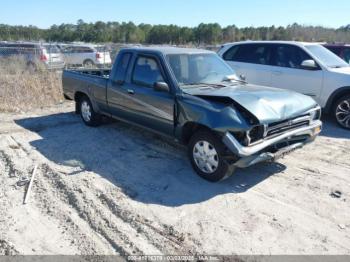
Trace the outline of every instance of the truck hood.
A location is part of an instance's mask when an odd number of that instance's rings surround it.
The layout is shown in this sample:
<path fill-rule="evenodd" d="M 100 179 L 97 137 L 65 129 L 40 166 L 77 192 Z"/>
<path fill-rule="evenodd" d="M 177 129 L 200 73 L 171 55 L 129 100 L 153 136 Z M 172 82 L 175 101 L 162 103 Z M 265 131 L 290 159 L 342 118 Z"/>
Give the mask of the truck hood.
<path fill-rule="evenodd" d="M 312 98 L 298 93 L 286 90 L 274 88 L 253 85 L 247 84 L 242 85 L 221 87 L 208 87 L 184 89 L 184 92 L 191 95 L 198 96 L 204 99 L 208 99 L 218 97 L 229 98 L 243 107 L 256 117 L 261 124 L 276 122 L 295 117 L 306 112 L 310 109 L 318 105 Z"/>

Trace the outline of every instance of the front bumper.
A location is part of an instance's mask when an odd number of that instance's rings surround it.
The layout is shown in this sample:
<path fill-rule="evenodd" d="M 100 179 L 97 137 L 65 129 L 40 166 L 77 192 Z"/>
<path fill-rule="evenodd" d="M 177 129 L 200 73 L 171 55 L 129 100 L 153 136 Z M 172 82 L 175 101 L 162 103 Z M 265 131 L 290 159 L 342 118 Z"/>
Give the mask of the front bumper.
<path fill-rule="evenodd" d="M 299 148 L 303 147 L 303 145 L 308 143 L 314 140 L 317 135 L 321 132 L 322 128 L 322 122 L 318 120 L 312 123 L 311 125 L 293 130 L 287 132 L 278 136 L 265 140 L 258 144 L 253 146 L 242 146 L 232 134 L 228 132 L 223 136 L 223 141 L 230 151 L 240 158 L 240 159 L 235 165 L 239 167 L 246 167 L 264 161 L 273 160 Z M 308 137 L 303 142 L 299 142 L 280 149 L 274 153 L 263 151 L 270 147 L 286 141 L 291 140 L 295 137 L 303 137 L 301 136 Z"/>

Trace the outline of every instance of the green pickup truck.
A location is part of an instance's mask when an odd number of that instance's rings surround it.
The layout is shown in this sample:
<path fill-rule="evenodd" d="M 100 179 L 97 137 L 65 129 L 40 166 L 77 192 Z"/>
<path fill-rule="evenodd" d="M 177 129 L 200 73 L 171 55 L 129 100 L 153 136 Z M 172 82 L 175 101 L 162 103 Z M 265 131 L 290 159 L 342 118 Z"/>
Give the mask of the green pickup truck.
<path fill-rule="evenodd" d="M 76 101 L 76 112 L 81 114 L 82 120 L 89 126 L 97 126 L 104 115 L 134 124 L 172 138 L 188 146 L 188 154 L 194 170 L 204 179 L 215 182 L 232 175 L 236 168 L 244 168 L 265 161 L 272 161 L 309 143 L 321 132 L 321 109 L 312 98 L 290 91 L 248 84 L 235 75 L 234 71 L 215 53 L 206 50 L 165 47 L 154 47 L 150 48 L 132 48 L 120 50 L 112 70 L 64 70 L 63 75 L 63 86 L 65 97 Z"/>

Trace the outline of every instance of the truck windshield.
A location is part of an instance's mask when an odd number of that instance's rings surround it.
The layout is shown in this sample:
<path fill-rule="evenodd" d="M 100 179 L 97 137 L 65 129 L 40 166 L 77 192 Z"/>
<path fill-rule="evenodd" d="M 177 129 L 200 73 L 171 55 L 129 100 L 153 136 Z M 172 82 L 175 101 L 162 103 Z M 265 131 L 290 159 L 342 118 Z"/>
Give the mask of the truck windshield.
<path fill-rule="evenodd" d="M 320 45 L 308 45 L 304 47 L 306 47 L 312 55 L 313 55 L 322 63 L 326 66 L 332 68 L 336 68 L 349 67 L 349 64 L 348 64 L 340 58 L 330 51 L 324 47 Z"/>
<path fill-rule="evenodd" d="M 208 84 L 209 85 L 221 83 L 221 82 L 231 80 L 237 79 L 234 77 L 235 73 L 222 59 L 215 54 L 209 53 L 205 53 L 203 54 L 175 54 L 167 55 L 167 59 L 172 70 L 180 87 L 183 88 L 188 88 L 190 87 Z"/>

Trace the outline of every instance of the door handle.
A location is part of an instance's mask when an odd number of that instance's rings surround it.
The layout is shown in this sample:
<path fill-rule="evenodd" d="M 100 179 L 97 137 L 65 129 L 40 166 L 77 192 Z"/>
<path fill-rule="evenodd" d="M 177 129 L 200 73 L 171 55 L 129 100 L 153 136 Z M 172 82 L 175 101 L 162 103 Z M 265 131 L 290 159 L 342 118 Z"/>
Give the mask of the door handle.
<path fill-rule="evenodd" d="M 134 90 L 130 89 L 127 89 L 127 93 L 130 94 L 134 95 L 133 94 L 135 93 Z"/>
<path fill-rule="evenodd" d="M 280 71 L 274 71 L 271 73 L 278 76 L 284 74 Z"/>

